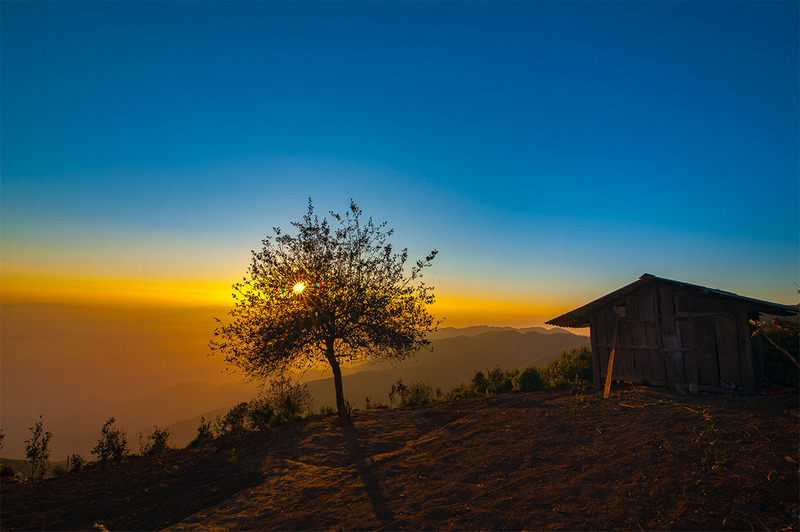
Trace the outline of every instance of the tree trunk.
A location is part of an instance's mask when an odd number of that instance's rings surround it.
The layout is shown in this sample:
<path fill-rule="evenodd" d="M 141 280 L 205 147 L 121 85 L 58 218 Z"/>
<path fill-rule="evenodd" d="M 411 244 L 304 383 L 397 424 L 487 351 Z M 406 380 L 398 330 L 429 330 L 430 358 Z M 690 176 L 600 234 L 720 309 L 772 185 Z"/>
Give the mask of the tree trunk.
<path fill-rule="evenodd" d="M 340 424 L 343 426 L 348 426 L 352 424 L 345 402 L 343 391 L 342 376 L 340 366 L 335 357 L 333 346 L 330 342 L 326 349 L 326 358 L 331 366 L 333 375 L 335 388 L 336 402 Z"/>

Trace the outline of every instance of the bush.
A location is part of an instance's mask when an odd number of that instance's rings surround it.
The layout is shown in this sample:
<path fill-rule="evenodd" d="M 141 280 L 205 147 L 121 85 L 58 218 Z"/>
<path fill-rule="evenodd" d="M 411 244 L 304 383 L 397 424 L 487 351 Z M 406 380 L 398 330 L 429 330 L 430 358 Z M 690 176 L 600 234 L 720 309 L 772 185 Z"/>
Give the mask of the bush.
<path fill-rule="evenodd" d="M 266 430 L 300 418 L 305 412 L 310 412 L 313 405 L 313 400 L 306 384 L 294 384 L 291 379 L 280 377 L 272 382 L 269 390 L 263 393 L 249 402 L 243 402 L 233 407 L 223 416 L 217 416 L 213 431 L 202 423 L 198 430 L 198 434 L 193 442 L 195 446 L 213 439 L 214 435 L 218 437 L 230 434 L 239 434 L 246 431 L 255 430 Z"/>
<path fill-rule="evenodd" d="M 534 366 L 529 366 L 518 372 L 513 378 L 513 390 L 519 392 L 539 391 L 545 389 L 545 381 L 542 375 L 542 370 Z"/>
<path fill-rule="evenodd" d="M 569 388 L 582 386 L 592 383 L 593 379 L 592 356 L 591 349 L 585 345 L 567 351 L 563 351 L 557 358 L 549 362 L 545 368 L 542 376 L 543 376 L 546 386 L 550 388 Z"/>
<path fill-rule="evenodd" d="M 96 447 L 92 450 L 92 454 L 98 457 L 101 469 L 105 469 L 108 462 L 116 463 L 121 462 L 128 453 L 128 446 L 125 432 L 115 428 L 115 417 L 110 417 L 104 424 L 101 430 L 101 434 Z"/>
<path fill-rule="evenodd" d="M 318 412 L 311 412 L 305 415 L 305 419 L 314 420 L 329 417 L 337 413 L 336 409 L 330 406 L 325 405 L 321 407 Z"/>
<path fill-rule="evenodd" d="M 280 416 L 287 421 L 291 421 L 300 418 L 302 414 L 311 410 L 313 406 L 313 400 L 309 391 L 307 385 L 294 383 L 288 378 L 282 376 L 272 382 L 265 398 L 274 411 L 276 416 Z"/>
<path fill-rule="evenodd" d="M 462 383 L 451 390 L 443 397 L 447 401 L 455 401 L 478 396 L 483 394 L 476 392 L 470 384 Z"/>
<path fill-rule="evenodd" d="M 214 434 L 212 430 L 210 421 L 206 422 L 204 417 L 201 417 L 200 423 L 199 423 L 196 436 L 192 439 L 188 445 L 189 448 L 195 448 L 204 445 L 209 442 L 214 440 Z"/>
<path fill-rule="evenodd" d="M 486 383 L 486 393 L 489 395 L 496 395 L 510 392 L 513 388 L 512 380 L 517 371 L 518 370 L 512 370 L 506 373 L 498 367 L 492 370 L 487 370 Z"/>
<path fill-rule="evenodd" d="M 789 320 L 775 319 L 764 328 L 764 334 L 779 347 L 774 346 L 769 341 L 763 342 L 764 356 L 764 374 L 771 383 L 796 387 L 800 381 L 800 371 L 790 358 L 779 350 L 783 349 L 797 359 L 800 355 L 800 317 L 795 317 Z"/>
<path fill-rule="evenodd" d="M 73 454 L 68 457 L 67 463 L 68 469 L 68 474 L 76 474 L 81 473 L 85 465 L 85 462 L 83 458 L 80 454 Z"/>
<path fill-rule="evenodd" d="M 396 383 L 392 385 L 389 394 L 390 404 L 403 408 L 422 406 L 433 403 L 436 399 L 442 395 L 440 389 L 434 387 L 429 383 L 423 381 L 417 382 L 407 386 L 402 382 L 401 378 Z"/>
<path fill-rule="evenodd" d="M 223 416 L 218 416 L 215 420 L 215 433 L 219 436 L 224 436 L 230 434 L 239 434 L 245 431 L 247 428 L 246 424 L 249 407 L 247 402 L 242 402 L 232 408 Z"/>
<path fill-rule="evenodd" d="M 48 431 L 43 431 L 42 424 L 43 424 L 42 415 L 40 415 L 38 420 L 33 427 L 28 427 L 32 434 L 31 439 L 25 441 L 26 457 L 31 465 L 31 478 L 34 480 L 41 480 L 50 464 L 49 459 L 50 452 L 48 446 L 52 433 Z"/>
<path fill-rule="evenodd" d="M 160 428 L 154 425 L 154 431 L 147 436 L 146 441 L 143 446 L 140 442 L 140 455 L 152 455 L 161 453 L 169 449 L 168 442 L 172 430 L 165 428 Z"/>
<path fill-rule="evenodd" d="M 275 415 L 274 409 L 269 399 L 262 396 L 254 399 L 249 402 L 246 416 L 248 425 L 250 429 L 259 431 L 269 429 Z"/>
<path fill-rule="evenodd" d="M 481 394 L 486 395 L 488 387 L 488 382 L 483 372 L 481 371 L 476 371 L 473 375 L 470 382 L 470 388 L 477 394 Z"/>

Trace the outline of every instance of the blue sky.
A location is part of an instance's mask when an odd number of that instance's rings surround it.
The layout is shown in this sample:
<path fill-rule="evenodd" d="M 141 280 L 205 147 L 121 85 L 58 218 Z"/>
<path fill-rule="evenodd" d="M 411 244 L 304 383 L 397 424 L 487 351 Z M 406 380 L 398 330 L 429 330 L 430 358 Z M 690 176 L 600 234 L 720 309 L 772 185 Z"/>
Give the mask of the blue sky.
<path fill-rule="evenodd" d="M 441 298 L 550 305 L 538 315 L 495 319 L 496 323 L 535 324 L 547 319 L 557 298 L 566 308 L 593 299 L 647 272 L 786 303 L 794 302 L 800 252 L 798 2 L 24 2 L 2 2 L 1 212 L 3 273 L 17 272 L 9 282 L 34 283 L 37 276 L 234 283 L 244 273 L 249 252 L 270 229 L 300 218 L 310 195 L 320 211 L 343 210 L 352 196 L 368 214 L 397 228 L 396 242 L 420 257 L 434 247 L 442 252 L 430 277 Z"/>

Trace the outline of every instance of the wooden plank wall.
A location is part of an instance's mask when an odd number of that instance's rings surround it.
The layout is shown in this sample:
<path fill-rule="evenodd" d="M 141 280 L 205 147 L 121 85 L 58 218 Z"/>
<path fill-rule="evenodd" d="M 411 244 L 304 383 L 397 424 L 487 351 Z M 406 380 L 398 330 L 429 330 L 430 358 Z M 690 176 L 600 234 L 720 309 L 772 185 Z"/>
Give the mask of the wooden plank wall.
<path fill-rule="evenodd" d="M 741 366 L 739 352 L 739 341 L 735 316 L 729 315 L 718 315 L 713 318 L 716 337 L 718 363 L 720 380 L 726 383 L 732 382 L 738 385 L 742 384 L 741 373 Z"/>
<path fill-rule="evenodd" d="M 612 374 L 613 379 L 656 385 L 695 384 L 706 387 L 719 387 L 721 381 L 735 383 L 751 394 L 762 373 L 763 356 L 760 343 L 751 340 L 748 319 L 754 316 L 743 301 L 668 283 L 653 282 L 642 285 L 639 289 L 597 311 L 590 317 L 592 336 L 592 349 L 595 354 L 595 386 L 601 386 L 606 376 L 613 332 L 616 308 L 624 307 L 624 316 L 620 317 L 618 335 L 619 345 Z"/>

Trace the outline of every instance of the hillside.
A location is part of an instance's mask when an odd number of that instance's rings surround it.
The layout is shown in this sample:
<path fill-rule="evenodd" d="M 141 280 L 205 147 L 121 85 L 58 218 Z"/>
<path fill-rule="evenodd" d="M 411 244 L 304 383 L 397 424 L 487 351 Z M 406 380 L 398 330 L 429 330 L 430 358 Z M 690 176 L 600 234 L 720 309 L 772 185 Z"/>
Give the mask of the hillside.
<path fill-rule="evenodd" d="M 416 356 L 395 364 L 384 362 L 362 364 L 348 369 L 343 377 L 343 384 L 346 396 L 354 407 L 365 408 L 365 397 L 370 397 L 372 402 L 388 404 L 388 395 L 391 385 L 401 378 L 407 383 L 426 381 L 446 392 L 461 383 L 466 382 L 477 369 L 492 369 L 498 366 L 507 369 L 528 365 L 544 366 L 562 351 L 587 343 L 588 338 L 565 332 L 558 333 L 524 332 L 508 328 L 482 328 L 464 328 L 465 335 L 458 334 L 432 342 L 432 350 L 421 350 Z M 231 407 L 236 402 L 217 401 L 218 409 L 213 412 L 209 402 L 204 403 L 205 410 L 195 409 L 196 415 L 168 426 L 172 432 L 172 442 L 177 445 L 186 445 L 194 436 L 202 414 L 209 420 L 221 412 L 219 406 Z M 326 378 L 305 380 L 316 408 L 335 405 L 334 386 L 328 370 Z M 240 400 L 250 399 L 256 393 L 256 389 L 239 386 Z M 184 390 L 175 389 L 176 399 L 173 403 L 193 404 L 180 397 Z M 233 391 L 232 386 L 225 386 L 227 392 Z M 154 406 L 159 402 L 147 401 Z M 250 394 L 247 398 L 242 391 Z"/>
<path fill-rule="evenodd" d="M 448 403 L 415 410 L 375 410 L 355 412 L 353 429 L 341 429 L 332 418 L 294 423 L 275 430 L 224 439 L 202 449 L 172 451 L 155 458 L 135 458 L 106 472 L 91 470 L 75 476 L 47 480 L 37 486 L 3 485 L 2 529 L 87 529 L 99 521 L 111 530 L 146 530 L 168 527 L 175 530 L 242 529 L 266 530 L 333 529 L 355 530 L 442 529 L 484 530 L 519 529 L 790 529 L 798 524 L 798 419 L 783 414 L 787 404 L 796 404 L 796 398 L 716 396 L 679 397 L 654 388 L 616 389 L 608 401 L 595 393 L 535 392 Z"/>

